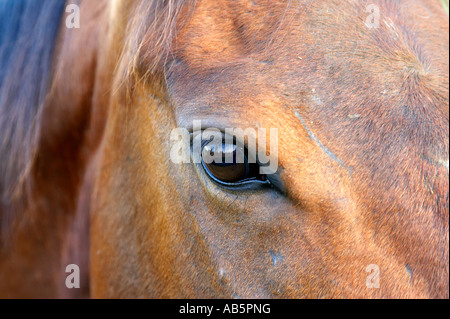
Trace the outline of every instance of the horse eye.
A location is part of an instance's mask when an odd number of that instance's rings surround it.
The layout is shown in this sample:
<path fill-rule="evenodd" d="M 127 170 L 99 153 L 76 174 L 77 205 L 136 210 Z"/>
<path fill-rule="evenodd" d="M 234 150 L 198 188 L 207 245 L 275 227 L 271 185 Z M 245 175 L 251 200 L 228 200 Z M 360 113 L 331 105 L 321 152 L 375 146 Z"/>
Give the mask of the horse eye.
<path fill-rule="evenodd" d="M 265 180 L 265 177 L 259 173 L 259 166 L 255 163 L 249 163 L 246 150 L 238 145 L 225 143 L 219 142 L 221 143 L 208 143 L 203 146 L 202 151 L 202 164 L 209 177 L 217 182 L 225 184 L 238 184 L 245 181 L 256 180 Z"/>

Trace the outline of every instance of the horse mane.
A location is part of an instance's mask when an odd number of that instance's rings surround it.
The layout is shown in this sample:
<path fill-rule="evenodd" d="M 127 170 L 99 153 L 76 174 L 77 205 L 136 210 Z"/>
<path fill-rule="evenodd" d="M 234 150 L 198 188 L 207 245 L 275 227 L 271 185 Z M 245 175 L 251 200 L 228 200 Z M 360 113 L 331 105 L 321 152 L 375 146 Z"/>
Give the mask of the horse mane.
<path fill-rule="evenodd" d="M 33 0 L 6 0 L 0 2 L 0 200 L 0 234 L 3 234 L 11 222 L 14 213 L 20 210 L 26 199 L 24 189 L 26 176 L 35 156 L 38 132 L 40 124 L 40 114 L 45 101 L 51 72 L 53 53 L 66 1 L 56 0 L 37 1 Z"/>
<path fill-rule="evenodd" d="M 125 48 L 126 52 L 131 52 L 131 57 L 126 76 L 140 74 L 145 78 L 162 68 L 167 60 L 170 50 L 176 40 L 177 33 L 188 19 L 195 8 L 197 0 L 167 0 L 163 1 L 142 1 L 135 7 L 135 18 L 129 23 L 127 28 L 128 34 L 133 35 L 128 38 Z M 180 21 L 180 16 L 184 16 L 184 20 Z"/>

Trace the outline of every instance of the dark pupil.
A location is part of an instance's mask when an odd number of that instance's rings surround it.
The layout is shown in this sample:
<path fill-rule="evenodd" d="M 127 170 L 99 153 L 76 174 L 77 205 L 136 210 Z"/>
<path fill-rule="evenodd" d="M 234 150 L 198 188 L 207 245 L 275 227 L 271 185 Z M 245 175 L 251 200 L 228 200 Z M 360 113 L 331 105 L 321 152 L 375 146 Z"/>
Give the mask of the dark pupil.
<path fill-rule="evenodd" d="M 245 179 L 247 176 L 249 171 L 249 167 L 247 159 L 242 149 L 233 144 L 208 144 L 203 147 L 202 155 L 216 156 L 214 158 L 222 158 L 221 162 L 212 161 L 210 164 L 203 162 L 203 164 L 210 174 L 217 179 L 224 182 L 236 182 Z"/>

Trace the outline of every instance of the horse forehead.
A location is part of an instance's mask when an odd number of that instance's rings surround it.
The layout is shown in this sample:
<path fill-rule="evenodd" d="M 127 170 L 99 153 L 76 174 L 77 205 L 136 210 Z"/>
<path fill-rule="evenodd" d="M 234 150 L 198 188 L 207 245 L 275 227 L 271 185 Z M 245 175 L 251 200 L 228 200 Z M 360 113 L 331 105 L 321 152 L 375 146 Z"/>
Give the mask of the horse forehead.
<path fill-rule="evenodd" d="M 276 3 L 261 1 L 218 1 L 201 3 L 178 35 L 173 55 L 189 67 L 183 71 L 185 77 L 197 76 L 206 90 L 206 82 L 219 77 L 224 81 L 237 83 L 233 91 L 250 91 L 256 85 L 263 89 L 267 86 L 275 88 L 281 86 L 301 94 L 310 89 L 322 86 L 329 90 L 345 92 L 352 86 L 367 86 L 362 93 L 373 96 L 375 90 L 393 95 L 401 93 L 402 85 L 399 80 L 409 81 L 408 85 L 413 86 L 416 78 L 426 78 L 429 83 L 443 83 L 448 73 L 442 72 L 448 64 L 444 62 L 448 52 L 443 45 L 429 40 L 424 46 L 420 41 L 419 32 L 407 31 L 409 15 L 398 16 L 399 11 L 408 12 L 404 7 L 400 8 L 381 2 L 378 9 L 391 13 L 380 16 L 379 27 L 370 29 L 365 25 L 364 20 L 367 16 L 366 5 L 353 1 L 344 1 L 338 5 L 326 3 L 305 2 L 293 4 L 289 1 Z M 429 69 L 429 60 L 439 61 L 433 71 Z M 314 94 L 315 101 L 320 103 L 320 96 Z M 424 48 L 430 56 L 423 56 Z M 441 84 L 441 89 L 449 89 Z M 244 71 L 248 77 L 241 76 Z M 234 72 L 227 72 L 235 67 Z M 422 1 L 411 1 L 417 4 Z"/>
<path fill-rule="evenodd" d="M 414 10 L 427 9 L 420 6 L 422 1 L 410 1 L 414 5 L 399 4 L 375 0 L 377 11 L 376 27 L 365 24 L 370 19 L 368 2 L 350 1 L 341 1 L 337 4 L 332 2 L 310 1 L 295 2 L 289 1 L 240 1 L 222 0 L 211 2 L 200 2 L 188 20 L 182 19 L 182 28 L 176 40 L 176 44 L 189 60 L 191 66 L 206 67 L 215 66 L 238 59 L 244 55 L 257 52 L 261 55 L 283 55 L 287 51 L 308 47 L 312 45 L 316 48 L 322 47 L 331 51 L 341 48 L 341 51 L 350 50 L 359 55 L 374 49 L 362 41 L 360 51 L 355 46 L 359 40 L 373 38 L 378 41 L 377 45 L 388 50 L 402 49 L 397 46 L 402 41 L 400 33 L 410 19 L 413 26 L 415 22 L 423 24 L 430 21 L 418 21 Z M 409 56 L 410 64 L 415 64 L 414 56 Z M 377 33 L 385 36 L 377 38 Z M 301 56 L 299 51 L 297 56 Z"/>
<path fill-rule="evenodd" d="M 380 9 L 395 11 L 391 15 L 382 17 L 379 28 L 370 31 L 365 25 L 363 18 L 367 16 L 365 5 L 354 1 L 344 1 L 338 5 L 309 2 L 294 5 L 284 1 L 275 6 L 269 2 L 218 1 L 203 3 L 197 8 L 188 26 L 182 31 L 177 39 L 177 49 L 174 55 L 185 65 L 174 68 L 170 80 L 175 96 L 182 102 L 188 100 L 199 100 L 204 95 L 217 102 L 223 100 L 229 110 L 234 109 L 238 112 L 253 99 L 263 100 L 267 97 L 279 104 L 304 108 L 314 117 L 330 124 L 334 121 L 340 126 L 345 120 L 359 118 L 378 104 L 382 109 L 382 113 L 394 120 L 400 118 L 415 121 L 435 116 L 448 117 L 448 99 L 441 98 L 448 93 L 448 64 L 446 57 L 448 53 L 444 46 L 432 41 L 425 43 L 413 38 L 405 25 L 408 15 L 395 19 L 400 9 L 381 1 Z M 444 57 L 425 56 L 422 50 L 443 52 Z M 435 68 L 427 65 L 432 58 Z M 378 121 L 373 112 L 371 120 Z M 269 15 L 274 19 L 263 19 Z M 419 104 L 427 105 L 418 109 Z M 422 2 L 413 0 L 416 5 Z M 286 108 L 279 108 L 284 112 Z"/>

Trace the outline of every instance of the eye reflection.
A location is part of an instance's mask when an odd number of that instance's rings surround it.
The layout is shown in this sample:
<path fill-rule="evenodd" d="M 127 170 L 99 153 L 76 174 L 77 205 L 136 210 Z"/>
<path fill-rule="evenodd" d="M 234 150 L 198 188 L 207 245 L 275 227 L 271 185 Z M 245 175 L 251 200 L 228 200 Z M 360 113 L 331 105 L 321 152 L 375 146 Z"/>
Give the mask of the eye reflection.
<path fill-rule="evenodd" d="M 202 162 L 208 173 L 217 179 L 224 182 L 231 183 L 246 179 L 249 173 L 249 165 L 244 149 L 234 144 L 224 144 L 226 143 L 215 144 L 211 143 L 204 146 L 202 152 Z"/>
<path fill-rule="evenodd" d="M 254 181 L 266 181 L 266 176 L 259 173 L 259 165 L 256 163 L 249 163 L 248 156 L 248 150 L 234 142 L 232 143 L 228 143 L 209 141 L 203 142 L 202 153 L 202 163 L 203 167 L 210 178 L 219 183 L 229 185 L 238 185 L 245 182 Z"/>

